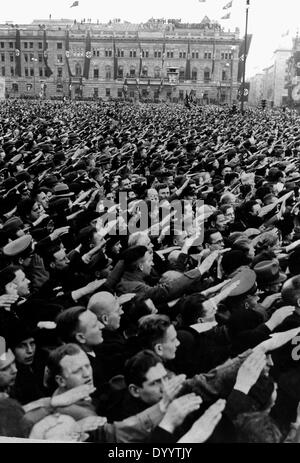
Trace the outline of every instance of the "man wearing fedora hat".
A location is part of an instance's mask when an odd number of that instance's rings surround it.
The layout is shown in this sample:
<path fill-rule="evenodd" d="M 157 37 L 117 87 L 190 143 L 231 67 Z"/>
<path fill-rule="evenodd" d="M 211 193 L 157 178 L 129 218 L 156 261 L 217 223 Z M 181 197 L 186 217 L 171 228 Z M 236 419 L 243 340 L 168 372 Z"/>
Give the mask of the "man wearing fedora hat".
<path fill-rule="evenodd" d="M 254 270 L 257 276 L 257 284 L 259 289 L 263 292 L 263 296 L 266 297 L 280 292 L 283 282 L 287 281 L 287 276 L 281 271 L 280 266 L 278 260 L 275 259 L 271 260 L 267 260 L 260 262 L 254 266 Z"/>

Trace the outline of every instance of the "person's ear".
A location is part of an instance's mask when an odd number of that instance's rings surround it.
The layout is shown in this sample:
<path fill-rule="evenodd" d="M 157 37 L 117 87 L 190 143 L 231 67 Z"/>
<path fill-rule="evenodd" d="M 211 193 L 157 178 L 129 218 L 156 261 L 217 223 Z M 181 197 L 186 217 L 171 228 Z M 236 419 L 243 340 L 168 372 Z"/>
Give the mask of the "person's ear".
<path fill-rule="evenodd" d="M 23 258 L 19 258 L 18 261 L 18 263 L 21 267 L 24 262 L 24 259 Z"/>
<path fill-rule="evenodd" d="M 245 309 L 249 309 L 249 303 L 247 302 L 245 302 Z"/>
<path fill-rule="evenodd" d="M 60 375 L 56 375 L 55 378 L 56 381 L 59 387 L 64 388 L 66 386 L 66 382 L 64 378 Z"/>
<path fill-rule="evenodd" d="M 55 268 L 55 263 L 53 262 L 50 263 L 50 268 L 53 269 Z"/>
<path fill-rule="evenodd" d="M 128 386 L 128 390 L 131 395 L 136 398 L 139 398 L 140 396 L 140 388 L 137 386 L 133 384 L 131 384 Z"/>
<path fill-rule="evenodd" d="M 140 263 L 139 265 L 138 263 L 138 267 L 142 272 L 144 268 L 144 267 L 142 263 Z"/>
<path fill-rule="evenodd" d="M 203 323 L 203 319 L 200 317 L 197 318 L 197 323 Z"/>
<path fill-rule="evenodd" d="M 300 298 L 298 298 L 296 302 L 297 303 L 297 307 L 300 307 Z"/>
<path fill-rule="evenodd" d="M 80 344 L 84 344 L 86 343 L 86 339 L 83 333 L 79 332 L 75 334 L 75 338 L 78 343 Z"/>
<path fill-rule="evenodd" d="M 154 349 L 154 351 L 157 355 L 161 357 L 163 353 L 163 348 L 161 343 L 159 343 L 155 345 L 153 349 Z"/>
<path fill-rule="evenodd" d="M 105 325 L 109 324 L 108 323 L 108 316 L 107 314 L 103 314 L 100 318 L 100 322 Z"/>

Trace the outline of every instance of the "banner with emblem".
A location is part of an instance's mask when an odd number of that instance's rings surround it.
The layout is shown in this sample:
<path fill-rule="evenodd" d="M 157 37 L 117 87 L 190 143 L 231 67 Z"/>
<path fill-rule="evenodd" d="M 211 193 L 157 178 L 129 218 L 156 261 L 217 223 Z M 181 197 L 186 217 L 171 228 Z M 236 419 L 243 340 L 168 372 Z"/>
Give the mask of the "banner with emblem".
<path fill-rule="evenodd" d="M 20 33 L 19 29 L 16 29 L 16 36 L 15 55 L 15 75 L 21 77 L 21 42 Z"/>
<path fill-rule="evenodd" d="M 68 72 L 69 78 L 74 76 L 73 75 L 70 66 L 69 60 L 70 56 L 70 51 L 69 30 L 66 31 L 65 42 L 65 55 Z"/>
<path fill-rule="evenodd" d="M 238 54 L 239 59 L 238 66 L 238 71 L 237 80 L 240 82 L 242 80 L 245 62 L 245 36 L 240 44 L 239 51 L 239 56 Z M 247 34 L 246 51 L 246 58 L 247 58 L 251 42 L 252 38 L 252 34 L 248 35 Z"/>
<path fill-rule="evenodd" d="M 89 78 L 89 74 L 91 58 L 92 58 L 91 43 L 90 31 L 88 31 L 86 36 L 85 53 L 84 64 L 83 77 L 87 79 Z"/>
<path fill-rule="evenodd" d="M 48 64 L 48 47 L 46 34 L 46 30 L 44 28 L 43 37 L 43 54 L 45 69 L 45 75 L 46 77 L 50 77 L 53 73 L 51 69 Z"/>
<path fill-rule="evenodd" d="M 190 40 L 188 40 L 187 58 L 186 60 L 185 77 L 186 80 L 191 80 L 191 72 L 190 55 Z"/>
<path fill-rule="evenodd" d="M 245 82 L 244 88 L 244 92 L 243 101 L 246 102 L 248 101 L 249 92 L 250 88 L 250 82 Z M 241 84 L 238 90 L 237 99 L 239 101 L 243 100 L 242 99 L 243 85 Z"/>

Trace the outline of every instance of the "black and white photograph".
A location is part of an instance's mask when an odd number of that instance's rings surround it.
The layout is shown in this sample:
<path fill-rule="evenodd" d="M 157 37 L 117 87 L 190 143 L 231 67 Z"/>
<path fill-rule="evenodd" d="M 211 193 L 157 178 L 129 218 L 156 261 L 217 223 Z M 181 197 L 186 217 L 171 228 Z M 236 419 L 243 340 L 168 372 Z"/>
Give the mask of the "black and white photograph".
<path fill-rule="evenodd" d="M 0 450 L 7 444 L 66 443 L 107 444 L 98 447 L 106 461 L 192 460 L 206 444 L 300 443 L 300 218 L 300 0 L 154 0 L 147 2 L 132 0 L 55 0 L 44 2 L 15 0 L 1 5 L 0 26 Z"/>

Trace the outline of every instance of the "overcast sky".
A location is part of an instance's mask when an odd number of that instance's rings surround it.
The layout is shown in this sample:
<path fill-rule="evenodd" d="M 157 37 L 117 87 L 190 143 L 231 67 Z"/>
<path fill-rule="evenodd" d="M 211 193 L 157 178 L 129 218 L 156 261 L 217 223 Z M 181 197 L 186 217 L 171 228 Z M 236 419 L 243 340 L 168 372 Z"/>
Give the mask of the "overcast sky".
<path fill-rule="evenodd" d="M 47 1 L 33 0 L 2 1 L 0 13 L 0 22 L 11 21 L 17 24 L 31 23 L 33 19 L 48 19 L 51 13 L 52 19 L 75 19 L 80 20 L 84 18 L 106 22 L 114 18 L 137 23 L 146 21 L 152 17 L 157 18 L 181 18 L 183 22 L 200 22 L 206 14 L 211 19 L 219 20 L 223 28 L 234 30 L 236 26 L 240 28 L 240 36 L 244 36 L 245 22 L 245 8 L 246 0 L 233 0 L 232 8 L 224 11 L 222 7 L 227 4 L 230 0 L 207 0 L 203 2 L 196 0 L 152 0 L 148 1 L 136 0 L 79 0 L 79 6 L 70 8 L 74 0 L 53 0 Z M 251 76 L 260 71 L 271 63 L 273 51 L 280 45 L 289 48 L 292 43 L 291 37 L 296 34 L 297 26 L 300 26 L 300 0 L 250 0 L 248 32 L 253 34 L 252 42 L 247 63 L 247 77 Z M 226 20 L 220 20 L 221 16 L 231 11 L 231 18 Z M 280 36 L 289 30 L 289 35 L 282 37 Z"/>

